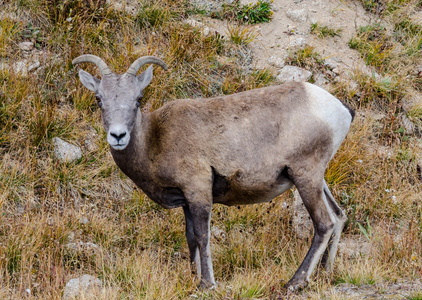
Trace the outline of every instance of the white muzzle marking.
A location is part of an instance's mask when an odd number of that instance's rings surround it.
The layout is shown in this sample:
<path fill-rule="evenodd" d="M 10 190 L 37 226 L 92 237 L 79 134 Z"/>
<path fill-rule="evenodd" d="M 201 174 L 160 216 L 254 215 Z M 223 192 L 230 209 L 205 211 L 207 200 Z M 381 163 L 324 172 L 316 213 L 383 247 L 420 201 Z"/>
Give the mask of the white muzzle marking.
<path fill-rule="evenodd" d="M 128 144 L 130 139 L 130 135 L 128 131 L 126 126 L 119 124 L 114 125 L 110 126 L 107 136 L 107 140 L 111 147 L 116 150 L 121 150 L 125 149 Z"/>

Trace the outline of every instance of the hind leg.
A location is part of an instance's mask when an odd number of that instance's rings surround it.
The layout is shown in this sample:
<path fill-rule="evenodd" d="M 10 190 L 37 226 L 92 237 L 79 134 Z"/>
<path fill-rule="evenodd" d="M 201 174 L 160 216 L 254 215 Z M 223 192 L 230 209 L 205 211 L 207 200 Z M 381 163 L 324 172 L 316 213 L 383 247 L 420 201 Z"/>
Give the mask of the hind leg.
<path fill-rule="evenodd" d="M 322 258 L 322 265 L 328 272 L 332 271 L 334 263 L 338 248 L 339 240 L 347 218 L 341 208 L 339 207 L 329 189 L 324 179 L 324 196 L 329 207 L 336 220 L 334 226 L 333 232 L 328 243 L 328 246 Z"/>
<path fill-rule="evenodd" d="M 320 169 L 309 167 L 303 167 L 296 170 L 292 169 L 289 170 L 289 175 L 297 188 L 305 206 L 309 213 L 313 222 L 314 228 L 314 235 L 311 246 L 302 263 L 292 278 L 286 285 L 291 290 L 295 290 L 303 287 L 308 284 L 311 275 L 324 252 L 336 226 L 336 219 L 325 196 L 324 187 L 324 181 L 322 168 Z"/>

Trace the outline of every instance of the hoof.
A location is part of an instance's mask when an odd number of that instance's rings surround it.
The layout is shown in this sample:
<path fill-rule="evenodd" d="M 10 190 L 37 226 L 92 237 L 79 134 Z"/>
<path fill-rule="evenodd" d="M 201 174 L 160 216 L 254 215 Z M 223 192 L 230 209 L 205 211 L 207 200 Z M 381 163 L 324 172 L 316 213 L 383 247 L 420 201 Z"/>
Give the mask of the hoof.
<path fill-rule="evenodd" d="M 307 287 L 308 283 L 306 280 L 295 280 L 291 279 L 284 287 L 284 289 L 288 292 L 295 292 L 300 291 Z"/>
<path fill-rule="evenodd" d="M 199 285 L 198 284 L 198 289 L 203 291 L 206 290 L 212 290 L 216 288 L 216 283 L 209 282 L 207 281 L 202 281 L 202 279 Z"/>

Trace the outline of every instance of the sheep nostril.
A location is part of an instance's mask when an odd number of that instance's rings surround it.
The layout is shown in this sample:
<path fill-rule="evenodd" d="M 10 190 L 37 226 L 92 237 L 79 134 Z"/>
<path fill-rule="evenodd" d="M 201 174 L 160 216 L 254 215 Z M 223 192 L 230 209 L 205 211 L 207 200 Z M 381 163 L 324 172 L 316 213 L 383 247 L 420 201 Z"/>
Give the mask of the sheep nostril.
<path fill-rule="evenodd" d="M 112 133 L 111 131 L 110 135 L 114 137 L 117 141 L 121 140 L 126 134 L 126 132 L 124 132 L 120 134 Z"/>

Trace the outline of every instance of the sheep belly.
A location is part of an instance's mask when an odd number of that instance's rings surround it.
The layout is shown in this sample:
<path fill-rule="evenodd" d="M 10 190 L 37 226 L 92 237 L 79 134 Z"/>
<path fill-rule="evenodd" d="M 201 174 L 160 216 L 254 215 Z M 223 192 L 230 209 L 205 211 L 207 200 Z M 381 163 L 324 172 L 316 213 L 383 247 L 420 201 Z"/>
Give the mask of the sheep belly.
<path fill-rule="evenodd" d="M 248 184 L 245 182 L 240 182 L 236 180 L 228 180 L 222 176 L 214 173 L 213 190 L 213 202 L 223 204 L 230 206 L 235 205 L 243 205 L 259 203 L 268 202 L 289 189 L 294 185 L 287 177 L 279 177 L 272 183 Z"/>

